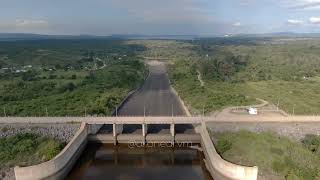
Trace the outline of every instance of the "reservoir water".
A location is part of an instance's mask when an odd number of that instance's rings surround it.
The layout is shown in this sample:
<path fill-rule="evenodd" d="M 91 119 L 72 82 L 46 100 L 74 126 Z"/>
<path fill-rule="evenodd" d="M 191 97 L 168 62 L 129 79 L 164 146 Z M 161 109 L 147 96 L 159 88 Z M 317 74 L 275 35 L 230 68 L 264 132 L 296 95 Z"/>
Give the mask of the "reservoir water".
<path fill-rule="evenodd" d="M 152 144 L 147 147 L 132 147 L 126 144 L 122 145 L 114 146 L 110 144 L 88 144 L 82 155 L 67 178 L 71 180 L 102 180 L 106 179 L 113 180 L 164 180 L 162 179 L 171 180 L 213 180 L 207 171 L 204 164 L 204 156 L 200 151 L 187 147 L 174 147 Z"/>

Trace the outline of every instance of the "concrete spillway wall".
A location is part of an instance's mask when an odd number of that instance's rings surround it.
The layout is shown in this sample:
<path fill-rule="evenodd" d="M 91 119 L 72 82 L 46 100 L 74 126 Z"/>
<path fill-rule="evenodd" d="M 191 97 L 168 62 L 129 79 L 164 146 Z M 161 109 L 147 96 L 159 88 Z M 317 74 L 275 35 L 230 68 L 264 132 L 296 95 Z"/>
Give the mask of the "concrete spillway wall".
<path fill-rule="evenodd" d="M 214 179 L 221 180 L 257 180 L 258 172 L 258 167 L 247 167 L 234 164 L 228 162 L 221 158 L 221 157 L 217 152 L 214 146 L 207 129 L 205 123 L 202 123 L 201 128 L 201 144 L 206 160 L 205 159 L 206 166 L 211 175 Z"/>
<path fill-rule="evenodd" d="M 96 134 L 99 127 L 96 127 L 96 125 L 87 125 L 86 123 L 82 123 L 80 128 L 77 132 L 73 138 L 65 148 L 53 159 L 49 161 L 37 165 L 26 167 L 14 167 L 15 176 L 17 180 L 35 180 L 42 179 L 57 180 L 64 179 L 68 174 L 79 157 L 84 149 L 88 141 L 89 134 Z M 238 165 L 233 164 L 222 159 L 216 151 L 212 141 L 207 130 L 205 123 L 202 123 L 200 130 L 201 140 L 201 144 L 206 158 L 205 162 L 208 169 L 214 179 L 219 180 L 256 180 L 258 173 L 258 167 L 246 167 Z"/>
<path fill-rule="evenodd" d="M 53 159 L 49 161 L 37 165 L 26 167 L 14 167 L 15 176 L 16 180 L 34 180 L 43 179 L 58 180 L 63 179 L 66 177 L 76 161 L 81 154 L 87 143 L 87 137 L 91 130 L 88 127 L 85 123 L 82 123 L 80 128 L 77 132 L 73 138 L 61 152 Z"/>

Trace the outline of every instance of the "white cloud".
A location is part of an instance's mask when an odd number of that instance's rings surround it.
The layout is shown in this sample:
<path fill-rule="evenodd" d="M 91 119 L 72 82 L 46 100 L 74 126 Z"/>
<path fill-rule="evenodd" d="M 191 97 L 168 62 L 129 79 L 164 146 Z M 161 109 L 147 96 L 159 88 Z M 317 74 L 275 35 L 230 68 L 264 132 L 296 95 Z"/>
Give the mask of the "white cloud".
<path fill-rule="evenodd" d="M 290 19 L 286 22 L 289 24 L 294 25 L 301 25 L 305 22 L 304 21 L 295 19 Z"/>
<path fill-rule="evenodd" d="M 315 24 L 320 24 L 320 17 L 310 17 L 309 20 L 310 23 Z"/>
<path fill-rule="evenodd" d="M 311 10 L 320 9 L 320 0 L 283 0 L 283 1 L 286 5 L 287 6 L 291 9 L 302 10 Z"/>
<path fill-rule="evenodd" d="M 44 20 L 34 20 L 22 19 L 18 19 L 16 20 L 14 25 L 17 27 L 24 28 L 39 28 L 46 27 L 50 24 L 46 21 Z"/>
<path fill-rule="evenodd" d="M 258 1 L 256 0 L 238 0 L 241 6 L 249 6 L 254 4 Z"/>
<path fill-rule="evenodd" d="M 24 32 L 41 33 L 44 31 L 45 31 L 49 30 L 50 26 L 48 22 L 44 20 L 26 19 L 15 19 L 17 20 L 9 21 L 1 21 L 0 24 L 0 31 L 3 32 Z"/>
<path fill-rule="evenodd" d="M 238 27 L 243 25 L 239 22 L 235 22 L 234 24 L 231 25 Z"/>

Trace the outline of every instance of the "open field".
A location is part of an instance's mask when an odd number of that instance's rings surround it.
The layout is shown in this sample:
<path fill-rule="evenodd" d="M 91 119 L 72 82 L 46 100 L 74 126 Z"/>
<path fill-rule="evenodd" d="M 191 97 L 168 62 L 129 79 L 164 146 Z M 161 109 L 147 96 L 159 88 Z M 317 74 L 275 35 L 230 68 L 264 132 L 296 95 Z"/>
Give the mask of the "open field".
<path fill-rule="evenodd" d="M 289 138 L 277 136 L 270 133 L 258 133 L 260 134 L 244 131 L 237 132 L 228 132 L 212 134 L 214 142 L 218 151 L 223 158 L 231 162 L 238 164 L 251 166 L 256 164 L 259 168 L 259 179 L 264 180 L 280 180 L 285 179 L 289 180 L 298 179 L 306 179 L 311 180 L 319 179 L 320 175 L 320 171 L 319 167 L 320 161 L 319 147 L 320 137 L 314 136 L 306 136 L 301 142 L 289 139 Z"/>
<path fill-rule="evenodd" d="M 283 110 L 290 114 L 307 114 L 311 115 L 320 113 L 320 85 L 319 81 L 320 73 L 320 55 L 318 50 L 320 47 L 320 39 L 288 41 L 281 41 L 281 39 L 263 38 L 259 39 L 251 38 L 238 39 L 234 38 L 218 38 L 216 39 L 202 39 L 191 41 L 133 41 L 132 43 L 140 44 L 146 47 L 146 51 L 142 51 L 143 56 L 147 56 L 160 57 L 165 59 L 169 66 L 169 75 L 172 84 L 189 107 L 194 114 L 201 114 L 204 108 L 205 113 L 209 113 L 220 110 L 229 106 L 247 105 L 256 103 L 256 98 L 260 98 L 279 106 Z M 198 79 L 200 73 L 201 81 Z"/>

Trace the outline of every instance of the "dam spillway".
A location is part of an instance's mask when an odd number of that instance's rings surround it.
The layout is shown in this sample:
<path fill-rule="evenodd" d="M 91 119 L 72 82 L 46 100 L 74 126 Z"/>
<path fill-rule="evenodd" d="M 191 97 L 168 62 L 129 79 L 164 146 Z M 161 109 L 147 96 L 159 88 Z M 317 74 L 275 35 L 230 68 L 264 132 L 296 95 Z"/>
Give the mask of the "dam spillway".
<path fill-rule="evenodd" d="M 202 153 L 189 147 L 178 147 L 178 144 L 174 147 L 157 145 L 155 144 L 144 147 L 137 147 L 133 148 L 126 144 L 114 146 L 110 144 L 89 144 L 69 175 L 66 179 L 75 180 L 98 179 L 127 180 L 160 180 L 164 179 L 187 180 L 213 180 L 207 171 L 203 161 L 202 161 L 204 157 Z"/>
<path fill-rule="evenodd" d="M 200 144 L 200 135 L 195 133 L 194 128 L 192 124 L 126 124 L 122 125 L 104 125 L 97 134 L 91 135 L 88 138 L 90 142 L 94 142 L 99 144 L 89 143 L 80 158 L 75 167 L 71 172 L 67 179 L 105 179 L 107 176 L 110 179 L 138 180 L 153 179 L 170 179 L 199 180 L 197 179 L 209 180 L 210 176 L 204 165 L 202 153 L 188 147 L 195 143 Z M 178 97 L 173 91 L 166 73 L 165 64 L 158 62 L 151 62 L 149 65 L 149 75 L 143 86 L 125 100 L 117 110 L 113 116 L 168 116 L 168 120 L 172 116 L 185 116 L 186 112 Z M 184 143 L 184 147 L 170 146 L 175 143 Z M 128 148 L 132 143 L 140 147 Z M 156 144 L 166 144 L 165 147 L 160 147 Z"/>

